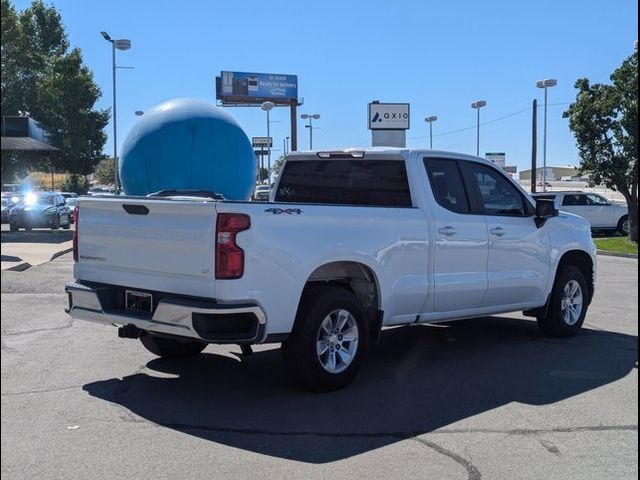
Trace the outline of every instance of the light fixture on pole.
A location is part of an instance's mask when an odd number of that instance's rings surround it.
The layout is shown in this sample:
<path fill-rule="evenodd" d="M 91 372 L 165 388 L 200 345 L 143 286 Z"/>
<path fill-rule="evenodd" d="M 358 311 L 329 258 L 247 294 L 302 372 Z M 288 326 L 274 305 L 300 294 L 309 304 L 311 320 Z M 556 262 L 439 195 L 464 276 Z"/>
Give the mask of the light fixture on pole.
<path fill-rule="evenodd" d="M 477 110 L 477 129 L 476 156 L 479 156 L 480 132 L 480 110 L 481 108 L 486 106 L 487 102 L 483 100 L 479 100 L 472 103 L 471 107 Z"/>
<path fill-rule="evenodd" d="M 113 39 L 103 30 L 101 34 L 105 40 L 111 43 L 112 47 L 112 71 L 113 93 L 113 144 L 114 154 L 115 170 L 114 179 L 116 192 L 120 191 L 119 190 L 118 165 L 117 146 L 117 121 L 116 98 L 116 64 L 115 53 L 116 49 L 123 51 L 131 48 L 131 41 L 127 39 Z"/>
<path fill-rule="evenodd" d="M 301 114 L 301 119 L 309 119 L 309 123 L 304 127 L 309 128 L 310 136 L 310 145 L 309 149 L 313 151 L 313 127 L 312 120 L 316 120 L 320 118 L 320 114 Z"/>
<path fill-rule="evenodd" d="M 140 116 L 144 115 L 144 111 L 138 110 L 137 110 L 134 112 L 136 116 Z"/>
<path fill-rule="evenodd" d="M 262 102 L 261 109 L 266 112 L 267 120 L 267 138 L 268 160 L 268 169 L 267 167 L 268 182 L 270 185 L 271 167 L 271 147 L 270 124 L 270 111 L 275 107 L 274 103 L 270 101 Z"/>
<path fill-rule="evenodd" d="M 438 117 L 436 116 L 429 116 L 424 119 L 429 125 L 429 139 L 430 149 L 433 149 L 432 136 L 432 123 L 436 121 Z"/>
<path fill-rule="evenodd" d="M 543 138 L 543 163 L 542 182 L 543 192 L 546 192 L 547 181 L 546 180 L 546 156 L 547 134 L 547 88 L 553 87 L 557 85 L 557 79 L 544 79 L 536 82 L 536 86 L 539 88 L 544 89 L 544 115 Z"/>

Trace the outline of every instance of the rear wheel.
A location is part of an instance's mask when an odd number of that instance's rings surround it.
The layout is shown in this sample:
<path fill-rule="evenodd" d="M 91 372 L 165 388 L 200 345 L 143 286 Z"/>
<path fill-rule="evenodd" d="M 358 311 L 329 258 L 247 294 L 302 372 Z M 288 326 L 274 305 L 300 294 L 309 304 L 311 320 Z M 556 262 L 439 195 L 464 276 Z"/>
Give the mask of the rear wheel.
<path fill-rule="evenodd" d="M 537 318 L 539 327 L 546 335 L 558 337 L 566 337 L 576 335 L 582 327 L 588 306 L 588 291 L 586 282 L 582 271 L 574 266 L 565 266 L 558 274 L 553 290 L 548 310 L 546 316 Z"/>
<path fill-rule="evenodd" d="M 630 231 L 630 223 L 628 215 L 624 215 L 619 221 L 617 226 L 617 230 L 619 234 L 624 236 L 628 236 Z"/>
<path fill-rule="evenodd" d="M 52 230 L 58 230 L 60 227 L 60 218 L 57 214 L 53 221 L 51 227 Z"/>
<path fill-rule="evenodd" d="M 62 226 L 62 228 L 66 230 L 70 229 L 71 223 L 71 215 L 68 215 L 67 218 L 67 223 Z"/>
<path fill-rule="evenodd" d="M 185 340 L 179 340 L 155 336 L 145 332 L 140 338 L 141 342 L 147 350 L 156 355 L 166 359 L 178 359 L 191 357 L 199 354 L 203 351 L 207 344 L 199 341 Z"/>
<path fill-rule="evenodd" d="M 317 391 L 328 391 L 340 389 L 352 382 L 359 370 L 368 346 L 369 330 L 364 311 L 353 294 L 344 288 L 332 287 L 314 287 L 305 293 L 291 336 L 282 346 L 282 352 L 288 367 L 298 382 L 309 389 Z"/>

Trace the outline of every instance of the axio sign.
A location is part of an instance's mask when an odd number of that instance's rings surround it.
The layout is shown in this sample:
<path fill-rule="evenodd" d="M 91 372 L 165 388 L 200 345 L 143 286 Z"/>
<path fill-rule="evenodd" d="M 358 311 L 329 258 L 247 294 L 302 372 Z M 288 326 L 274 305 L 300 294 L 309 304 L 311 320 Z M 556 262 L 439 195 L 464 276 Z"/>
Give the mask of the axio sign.
<path fill-rule="evenodd" d="M 369 103 L 368 107 L 369 129 L 374 130 L 406 130 L 410 128 L 410 109 L 408 103 Z"/>

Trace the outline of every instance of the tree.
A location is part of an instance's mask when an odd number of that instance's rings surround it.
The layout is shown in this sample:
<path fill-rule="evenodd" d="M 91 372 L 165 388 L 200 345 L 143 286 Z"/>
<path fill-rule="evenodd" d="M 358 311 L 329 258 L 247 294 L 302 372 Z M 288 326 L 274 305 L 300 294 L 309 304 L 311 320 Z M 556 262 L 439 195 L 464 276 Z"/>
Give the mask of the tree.
<path fill-rule="evenodd" d="M 102 185 L 109 185 L 114 183 L 115 173 L 115 162 L 113 158 L 105 158 L 97 164 L 94 172 L 94 176 L 98 183 Z"/>
<path fill-rule="evenodd" d="M 578 79 L 574 85 L 578 90 L 576 100 L 562 116 L 569 119 L 569 126 L 574 134 L 581 159 L 579 170 L 590 173 L 591 184 L 602 184 L 618 191 L 624 196 L 629 210 L 630 230 L 629 239 L 638 242 L 638 108 L 637 101 L 638 91 L 637 50 L 621 64 L 610 77 L 612 84 L 591 84 L 587 78 Z"/>
<path fill-rule="evenodd" d="M 93 108 L 101 93 L 88 68 L 84 66 L 80 49 L 69 50 L 69 45 L 61 17 L 55 7 L 45 5 L 43 1 L 36 0 L 22 12 L 17 12 L 9 0 L 1 0 L 2 16 L 1 48 L 2 52 L 1 97 L 2 115 L 17 115 L 21 111 L 40 121 L 52 131 L 59 134 L 62 141 L 59 152 L 48 152 L 46 162 L 42 157 L 32 154 L 26 155 L 13 152 L 2 152 L 2 178 L 11 177 L 17 172 L 40 166 L 54 166 L 56 170 L 85 175 L 91 172 L 95 164 L 103 158 L 101 152 L 107 137 L 103 130 L 109 119 L 109 110 L 97 110 Z"/>
<path fill-rule="evenodd" d="M 283 165 L 285 157 L 286 156 L 282 155 L 273 163 L 272 168 L 272 172 L 275 176 L 279 175 L 280 170 Z"/>

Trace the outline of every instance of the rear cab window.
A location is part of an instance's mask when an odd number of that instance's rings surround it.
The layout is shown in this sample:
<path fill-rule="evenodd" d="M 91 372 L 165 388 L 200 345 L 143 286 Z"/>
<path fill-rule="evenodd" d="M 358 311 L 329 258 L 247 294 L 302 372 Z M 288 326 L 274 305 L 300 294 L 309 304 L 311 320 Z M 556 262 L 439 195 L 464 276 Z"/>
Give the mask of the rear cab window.
<path fill-rule="evenodd" d="M 277 202 L 386 207 L 413 207 L 404 160 L 333 159 L 329 160 L 317 159 L 319 160 L 291 160 L 287 161 L 280 179 L 274 200 Z"/>

